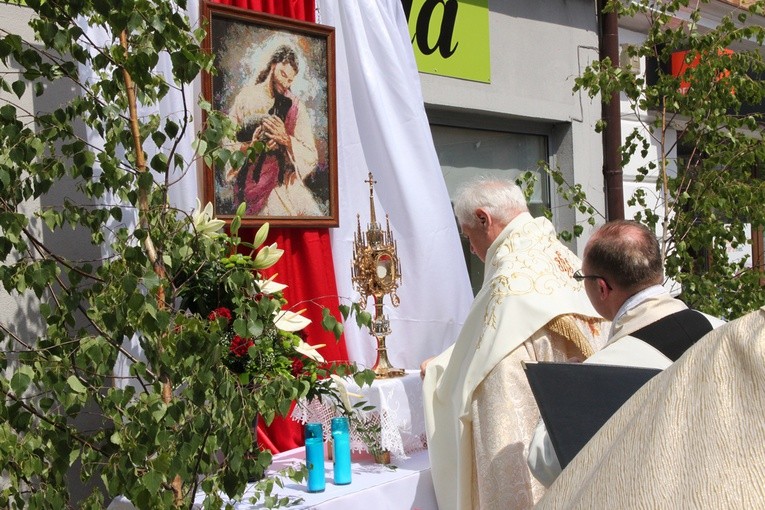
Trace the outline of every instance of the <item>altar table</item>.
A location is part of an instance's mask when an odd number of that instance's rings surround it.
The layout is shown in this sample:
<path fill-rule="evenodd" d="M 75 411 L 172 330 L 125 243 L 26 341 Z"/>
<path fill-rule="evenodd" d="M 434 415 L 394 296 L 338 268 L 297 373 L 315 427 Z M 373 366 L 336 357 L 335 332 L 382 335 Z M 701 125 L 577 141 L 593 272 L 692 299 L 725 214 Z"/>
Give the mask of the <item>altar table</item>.
<path fill-rule="evenodd" d="M 274 489 L 279 497 L 303 498 L 302 504 L 289 507 L 303 509 L 314 508 L 330 510 L 437 510 L 428 457 L 422 399 L 422 382 L 418 370 L 407 370 L 403 377 L 376 379 L 371 387 L 359 388 L 352 380 L 348 380 L 348 392 L 362 394 L 361 398 L 351 397 L 352 403 L 362 400 L 375 407 L 372 411 L 362 412 L 362 418 L 379 420 L 381 427 L 380 445 L 391 452 L 393 468 L 375 463 L 366 451 L 364 442 L 351 431 L 352 463 L 352 484 L 343 486 L 332 484 L 332 460 L 325 461 L 326 489 L 321 493 L 308 493 L 305 483 L 298 484 L 288 479 L 284 480 L 285 487 Z M 322 422 L 326 440 L 330 438 L 330 419 L 339 414 L 337 410 L 314 399 L 312 403 L 301 402 L 295 407 L 292 418 L 302 422 Z M 274 455 L 269 472 L 273 474 L 290 465 L 305 463 L 305 449 L 301 447 Z M 265 507 L 249 502 L 254 493 L 254 484 L 250 484 L 241 500 L 228 502 L 237 510 L 261 509 Z M 134 509 L 125 498 L 118 497 L 109 506 L 109 510 Z M 195 500 L 195 508 L 200 508 L 205 495 L 200 493 Z"/>
<path fill-rule="evenodd" d="M 351 379 L 346 379 L 348 392 L 361 395 L 361 397 L 350 396 L 351 404 L 364 401 L 375 408 L 366 412 L 359 411 L 362 419 L 381 424 L 380 446 L 391 453 L 391 457 L 395 460 L 405 459 L 412 453 L 426 449 L 426 437 L 422 393 L 422 383 L 419 370 L 407 370 L 404 376 L 389 378 L 377 378 L 372 385 L 361 388 Z M 314 399 L 312 402 L 300 401 L 295 407 L 292 414 L 293 419 L 302 423 L 315 422 L 322 423 L 326 442 L 330 439 L 331 432 L 330 427 L 331 419 L 340 414 L 334 405 Z M 355 452 L 367 451 L 364 442 L 351 428 L 351 449 Z"/>
<path fill-rule="evenodd" d="M 420 450 L 392 467 L 374 463 L 371 457 L 366 453 L 354 455 L 352 463 L 352 482 L 348 485 L 339 486 L 332 483 L 332 461 L 327 460 L 324 467 L 326 479 L 325 492 L 308 494 L 305 482 L 297 483 L 288 478 L 284 479 L 284 488 L 276 486 L 273 492 L 277 497 L 302 498 L 301 502 L 288 508 L 295 509 L 347 510 L 438 510 L 430 470 L 428 451 Z M 305 451 L 302 447 L 274 455 L 269 474 L 273 474 L 287 467 L 305 464 Z M 255 484 L 249 484 L 243 496 L 237 501 L 227 501 L 224 494 L 224 506 L 227 502 L 236 510 L 257 510 L 265 508 L 263 504 L 249 502 L 254 494 Z M 118 497 L 109 505 L 108 510 L 136 510 L 125 497 Z M 200 510 L 205 496 L 200 491 L 195 498 L 194 508 Z"/>
<path fill-rule="evenodd" d="M 288 508 L 295 509 L 355 510 L 438 510 L 431 475 L 427 450 L 421 450 L 391 467 L 374 463 L 368 454 L 355 455 L 351 466 L 352 472 L 352 482 L 348 485 L 339 486 L 332 483 L 332 460 L 325 461 L 326 488 L 322 493 L 308 493 L 305 482 L 298 484 L 288 478 L 284 480 L 284 488 L 275 487 L 274 494 L 279 497 L 302 498 L 303 501 Z M 305 449 L 301 447 L 275 455 L 269 472 L 274 473 L 288 466 L 305 463 Z M 253 495 L 253 484 L 250 484 L 241 501 L 228 501 L 236 510 L 253 510 L 265 508 L 262 504 L 256 504 L 249 502 Z M 195 501 L 195 507 L 199 508 L 204 497 L 201 493 Z"/>

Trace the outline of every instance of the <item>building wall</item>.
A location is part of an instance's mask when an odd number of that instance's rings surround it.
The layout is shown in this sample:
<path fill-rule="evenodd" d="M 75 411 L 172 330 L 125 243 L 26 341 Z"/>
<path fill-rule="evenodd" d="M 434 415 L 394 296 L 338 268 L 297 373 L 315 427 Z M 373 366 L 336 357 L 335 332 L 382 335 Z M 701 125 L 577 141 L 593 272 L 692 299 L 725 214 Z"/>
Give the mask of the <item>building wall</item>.
<path fill-rule="evenodd" d="M 431 123 L 447 123 L 458 126 L 528 133 L 542 133 L 549 137 L 550 166 L 559 168 L 571 183 L 581 184 L 598 210 L 605 211 L 602 171 L 602 137 L 595 132 L 595 125 L 601 114 L 600 102 L 580 93 L 573 94 L 574 80 L 587 64 L 598 57 L 598 35 L 595 2 L 588 0 L 555 0 L 540 2 L 533 0 L 521 0 L 510 2 L 489 2 L 491 84 L 420 73 L 422 91 Z M 554 221 L 558 228 L 571 228 L 574 222 L 582 222 L 583 218 L 561 205 L 559 197 L 553 196 Z"/>
<path fill-rule="evenodd" d="M 91 244 L 89 231 L 81 229 L 71 231 L 63 230 L 51 233 L 33 214 L 42 207 L 60 206 L 66 198 L 86 204 L 86 200 L 79 192 L 72 181 L 64 178 L 48 193 L 37 199 L 28 201 L 22 208 L 30 220 L 30 228 L 46 245 L 56 246 L 58 255 L 81 260 L 98 261 L 102 255 L 101 250 Z M 32 292 L 27 292 L 22 295 L 9 295 L 3 289 L 0 293 L 0 321 L 4 324 L 8 324 L 24 338 L 35 338 L 39 336 L 42 322 L 39 318 L 39 310 L 38 303 Z M 77 93 L 70 81 L 63 79 L 46 85 L 46 91 L 41 97 L 34 97 L 29 88 L 20 99 L 14 95 L 0 92 L 0 104 L 8 103 L 16 105 L 21 117 L 24 111 L 35 112 L 49 112 L 73 98 Z M 0 29 L 20 35 L 25 41 L 34 41 L 33 32 L 28 25 L 31 13 L 28 8 L 2 4 L 0 8 Z M 11 62 L 7 70 L 0 65 L 0 70 L 11 72 L 3 77 L 11 83 L 19 77 L 18 70 Z M 84 138 L 85 134 L 83 125 L 76 125 L 75 130 Z"/>
<path fill-rule="evenodd" d="M 0 322 L 8 327 L 12 333 L 26 339 L 36 336 L 41 331 L 37 302 L 33 293 L 29 291 L 21 295 L 11 295 L 4 290 L 0 290 Z M 28 25 L 30 10 L 26 8 L 2 4 L 0 8 L 0 30 L 19 34 L 26 40 L 32 39 L 32 32 Z M 31 94 L 27 93 L 20 99 L 13 95 L 0 91 L 0 106 L 10 101 L 27 111 L 34 111 L 35 107 Z M 21 76 L 13 66 L 7 67 L 0 63 L 0 72 L 9 74 L 4 74 L 4 79 L 11 83 Z M 30 218 L 35 209 L 39 208 L 40 200 L 28 202 L 24 210 Z M 44 234 L 39 222 L 33 222 L 31 227 L 40 237 Z"/>

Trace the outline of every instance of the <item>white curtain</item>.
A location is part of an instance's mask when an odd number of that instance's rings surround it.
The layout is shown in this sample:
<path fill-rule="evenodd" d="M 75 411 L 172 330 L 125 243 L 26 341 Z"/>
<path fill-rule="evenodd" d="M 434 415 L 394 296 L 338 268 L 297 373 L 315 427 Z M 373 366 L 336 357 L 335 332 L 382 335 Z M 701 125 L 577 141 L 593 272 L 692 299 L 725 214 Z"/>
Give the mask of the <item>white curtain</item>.
<path fill-rule="evenodd" d="M 394 238 L 397 244 L 403 278 L 399 288 L 400 306 L 394 309 L 386 296 L 384 311 L 390 317 L 392 333 L 386 340 L 390 362 L 399 368 L 418 368 L 421 360 L 439 353 L 456 339 L 472 299 L 472 294 L 452 209 L 433 143 L 421 93 L 421 88 L 401 0 L 317 0 L 321 24 L 334 26 L 336 30 L 336 67 L 340 224 L 331 234 L 338 290 L 341 296 L 358 297 L 351 280 L 353 234 L 357 227 L 357 213 L 364 231 L 369 220 L 369 188 L 366 182 L 369 170 L 374 176 L 377 220 L 385 228 L 385 214 L 389 215 Z M 369 333 L 349 324 L 346 329 L 347 348 L 351 359 L 370 366 L 374 363 L 376 343 Z"/>

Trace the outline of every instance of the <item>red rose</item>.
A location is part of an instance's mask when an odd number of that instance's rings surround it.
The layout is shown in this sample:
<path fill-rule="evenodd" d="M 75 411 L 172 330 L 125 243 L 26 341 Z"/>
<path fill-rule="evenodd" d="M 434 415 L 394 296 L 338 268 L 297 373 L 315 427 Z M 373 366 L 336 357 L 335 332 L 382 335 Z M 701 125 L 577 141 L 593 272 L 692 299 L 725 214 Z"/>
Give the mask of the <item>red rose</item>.
<path fill-rule="evenodd" d="M 298 377 L 302 374 L 304 367 L 304 366 L 303 362 L 299 359 L 293 359 L 292 364 L 292 373 L 294 377 Z"/>
<path fill-rule="evenodd" d="M 230 352 L 239 357 L 243 357 L 247 355 L 248 350 L 250 346 L 254 345 L 253 339 L 242 339 L 239 335 L 235 335 L 232 340 L 230 344 Z"/>
<path fill-rule="evenodd" d="M 229 309 L 223 307 L 219 307 L 212 311 L 208 316 L 208 320 L 213 321 L 221 317 L 227 319 L 229 322 L 232 318 L 232 315 Z"/>

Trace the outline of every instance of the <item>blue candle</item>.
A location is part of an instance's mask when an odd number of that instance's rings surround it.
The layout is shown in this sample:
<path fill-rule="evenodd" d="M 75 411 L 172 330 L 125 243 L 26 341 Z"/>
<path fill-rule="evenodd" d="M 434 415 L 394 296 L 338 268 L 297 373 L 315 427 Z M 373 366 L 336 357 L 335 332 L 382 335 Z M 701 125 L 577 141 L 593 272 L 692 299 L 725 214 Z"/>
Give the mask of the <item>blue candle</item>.
<path fill-rule="evenodd" d="M 305 442 L 306 464 L 308 472 L 308 477 L 307 481 L 308 491 L 312 493 L 325 491 L 324 450 L 323 434 L 321 424 L 317 423 L 309 423 L 304 427 L 305 435 Z"/>
<path fill-rule="evenodd" d="M 323 438 L 323 428 L 322 423 L 314 422 L 304 424 L 304 438 Z"/>
<path fill-rule="evenodd" d="M 345 417 L 332 418 L 331 428 L 333 441 L 333 480 L 336 485 L 346 485 L 351 483 L 351 459 L 349 429 L 348 419 Z"/>

